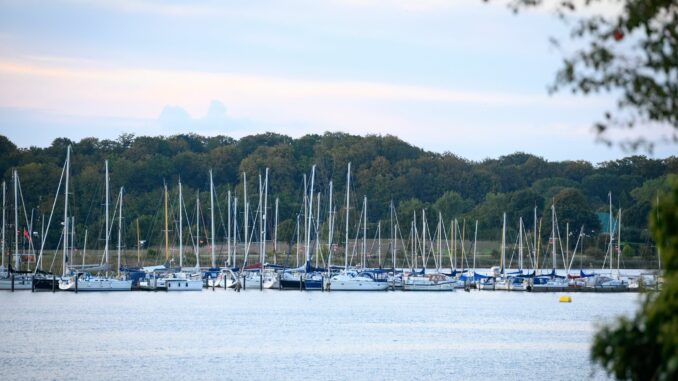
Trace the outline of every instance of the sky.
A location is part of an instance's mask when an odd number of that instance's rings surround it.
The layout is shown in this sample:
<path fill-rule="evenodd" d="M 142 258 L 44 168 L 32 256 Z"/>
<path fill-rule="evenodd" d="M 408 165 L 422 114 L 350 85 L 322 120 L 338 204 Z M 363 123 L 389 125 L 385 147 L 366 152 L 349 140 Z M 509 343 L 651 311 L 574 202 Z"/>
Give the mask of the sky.
<path fill-rule="evenodd" d="M 168 135 L 192 132 L 205 135 L 225 135 L 237 138 L 268 131 L 299 137 L 307 134 L 339 131 L 355 134 L 390 134 L 429 151 L 451 153 L 476 161 L 521 151 L 538 155 L 550 160 L 586 160 L 597 163 L 633 154 L 598 143 L 590 126 L 616 103 L 613 95 L 579 98 L 564 92 L 549 96 L 548 91 L 564 54 L 551 46 L 548 37 L 567 37 L 567 29 L 547 10 L 534 10 L 515 15 L 500 0 L 486 4 L 480 0 L 353 0 L 223 1 L 87 0 L 0 0 L 0 132 L 21 147 L 49 145 L 56 137 L 114 139 L 124 132 L 139 135 Z M 651 156 L 659 158 L 677 154 L 675 145 L 659 145 Z M 661 126 L 646 134 L 663 134 Z"/>

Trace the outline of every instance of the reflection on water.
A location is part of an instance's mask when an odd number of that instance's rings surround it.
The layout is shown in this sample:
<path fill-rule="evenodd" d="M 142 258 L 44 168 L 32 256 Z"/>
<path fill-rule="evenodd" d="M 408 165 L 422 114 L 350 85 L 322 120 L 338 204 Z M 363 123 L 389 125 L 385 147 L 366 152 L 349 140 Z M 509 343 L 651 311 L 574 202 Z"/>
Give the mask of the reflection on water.
<path fill-rule="evenodd" d="M 0 292 L 0 324 L 4 345 L 0 346 L 1 379 L 152 379 L 163 378 L 182 379 L 342 379 L 369 378 L 380 379 L 484 379 L 488 377 L 564 379 L 587 379 L 594 370 L 588 359 L 588 351 L 595 324 L 612 320 L 615 315 L 631 313 L 637 305 L 638 296 L 633 294 L 573 294 L 573 303 L 558 303 L 558 294 L 490 292 L 419 293 L 391 292 L 370 293 L 249 291 L 238 293 L 220 290 L 197 293 L 56 293 Z M 594 377 L 603 378 L 601 371 Z"/>

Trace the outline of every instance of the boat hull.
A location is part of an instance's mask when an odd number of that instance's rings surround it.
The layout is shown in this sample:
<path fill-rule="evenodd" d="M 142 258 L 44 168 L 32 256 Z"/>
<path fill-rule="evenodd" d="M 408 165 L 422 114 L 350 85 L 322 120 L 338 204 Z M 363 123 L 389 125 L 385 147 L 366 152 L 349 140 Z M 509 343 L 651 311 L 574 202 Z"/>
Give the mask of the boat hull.
<path fill-rule="evenodd" d="M 328 288 L 332 291 L 386 291 L 390 287 L 389 283 L 385 281 L 383 282 L 375 281 L 369 278 L 359 277 L 352 278 L 339 276 L 340 277 L 334 277 L 329 281 Z"/>
<path fill-rule="evenodd" d="M 434 284 L 409 284 L 405 281 L 402 286 L 403 291 L 455 291 L 456 282 L 449 282 Z"/>
<path fill-rule="evenodd" d="M 28 276 L 22 276 L 16 276 L 14 279 L 14 291 L 23 290 L 32 290 L 32 277 Z M 4 278 L 0 280 L 0 290 L 12 290 L 12 278 Z"/>
<path fill-rule="evenodd" d="M 166 291 L 170 292 L 193 291 L 202 291 L 203 287 L 203 280 L 185 279 L 166 279 L 165 282 L 165 287 Z"/>
<path fill-rule="evenodd" d="M 98 291 L 102 292 L 111 291 L 131 291 L 132 285 L 132 280 L 125 280 L 101 278 L 96 278 L 94 279 L 78 279 L 77 284 L 77 291 L 80 292 Z M 59 281 L 59 287 L 61 291 L 76 291 L 76 281 L 72 278 Z"/>

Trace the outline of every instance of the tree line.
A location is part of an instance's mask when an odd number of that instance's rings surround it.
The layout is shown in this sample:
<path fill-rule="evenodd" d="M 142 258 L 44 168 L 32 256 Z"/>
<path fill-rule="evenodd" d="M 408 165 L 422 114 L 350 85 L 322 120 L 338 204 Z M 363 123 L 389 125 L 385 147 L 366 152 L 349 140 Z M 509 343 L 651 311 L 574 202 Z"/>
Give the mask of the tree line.
<path fill-rule="evenodd" d="M 649 242 L 648 215 L 658 194 L 668 191 L 671 179 L 678 173 L 678 158 L 653 159 L 638 155 L 596 164 L 583 161 L 549 161 L 537 156 L 521 152 L 482 161 L 470 161 L 449 152 L 435 153 L 413 146 L 393 136 L 360 136 L 329 132 L 322 135 L 307 135 L 297 139 L 272 133 L 247 136 L 237 140 L 226 136 L 207 137 L 191 134 L 152 137 L 123 134 L 116 140 L 88 138 L 76 142 L 65 138 L 55 139 L 49 147 L 19 148 L 4 136 L 0 136 L 0 172 L 11 194 L 12 171 L 16 169 L 20 179 L 23 201 L 28 214 L 33 213 L 33 232 L 40 232 L 42 216 L 50 213 L 68 146 L 72 146 L 70 201 L 77 231 L 90 230 L 90 246 L 103 238 L 104 161 L 109 160 L 112 208 L 120 187 L 124 187 L 124 224 L 126 247 L 136 247 L 136 224 L 149 244 L 161 244 L 162 189 L 167 185 L 175 210 L 178 181 L 182 181 L 186 210 L 194 210 L 197 192 L 204 207 L 200 218 L 208 228 L 209 174 L 212 170 L 216 190 L 218 238 L 224 238 L 228 192 L 239 199 L 239 214 L 243 213 L 243 173 L 247 174 L 251 222 L 257 206 L 259 179 L 265 168 L 270 168 L 268 224 L 273 224 L 274 199 L 279 198 L 278 240 L 288 242 L 295 240 L 296 216 L 303 213 L 304 173 L 309 184 L 311 166 L 316 165 L 314 193 L 321 194 L 321 221 L 327 221 L 329 185 L 333 181 L 335 226 L 343 226 L 347 164 L 351 161 L 351 238 L 355 232 L 366 195 L 369 235 L 376 235 L 377 222 L 381 221 L 381 237 L 390 237 L 390 204 L 394 206 L 402 235 L 407 237 L 415 211 L 420 221 L 424 209 L 432 227 L 441 215 L 448 230 L 453 218 L 478 223 L 478 239 L 496 240 L 501 234 L 502 214 L 506 211 L 509 231 L 515 236 L 519 218 L 523 219 L 527 229 L 532 229 L 535 207 L 542 225 L 542 236 L 547 239 L 550 232 L 550 206 L 555 204 L 560 230 L 569 222 L 571 231 L 578 231 L 583 225 L 587 235 L 597 236 L 605 232 L 599 214 L 608 212 L 608 194 L 612 195 L 613 208 L 623 210 L 622 241 Z M 60 232 L 52 228 L 47 246 L 57 246 Z M 343 229 L 336 228 L 335 241 L 343 240 Z M 55 213 L 63 212 L 62 203 L 56 203 Z M 192 212 L 185 215 L 190 219 L 197 219 Z"/>

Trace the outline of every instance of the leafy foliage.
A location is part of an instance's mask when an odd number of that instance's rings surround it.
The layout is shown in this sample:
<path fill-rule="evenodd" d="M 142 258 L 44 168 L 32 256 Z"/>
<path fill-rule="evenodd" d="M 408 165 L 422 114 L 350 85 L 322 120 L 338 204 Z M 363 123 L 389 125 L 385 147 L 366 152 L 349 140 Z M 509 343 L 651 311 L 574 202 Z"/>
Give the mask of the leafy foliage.
<path fill-rule="evenodd" d="M 664 270 L 664 280 L 663 289 L 657 294 L 647 295 L 639 311 L 631 318 L 622 317 L 613 325 L 603 327 L 595 336 L 592 351 L 592 358 L 603 366 L 609 374 L 619 379 L 648 380 L 673 380 L 678 379 L 678 308 L 678 233 L 678 182 L 673 182 L 673 190 L 652 213 L 652 230 L 657 243 L 660 248 Z"/>
<path fill-rule="evenodd" d="M 678 158 L 656 160 L 638 156 L 597 164 L 578 161 L 552 162 L 533 155 L 518 153 L 474 163 L 449 153 L 439 154 L 423 151 L 392 136 L 355 136 L 342 133 L 328 133 L 294 139 L 283 135 L 267 133 L 235 140 L 224 136 L 206 137 L 191 135 L 156 137 L 124 135 L 116 140 L 83 139 L 78 142 L 57 138 L 50 147 L 21 149 L 0 135 L 0 175 L 10 183 L 12 169 L 16 168 L 20 176 L 28 214 L 34 207 L 36 219 L 50 212 L 68 144 L 73 146 L 71 204 L 78 226 L 88 227 L 91 233 L 102 229 L 96 226 L 103 220 L 104 160 L 109 160 L 111 194 L 116 195 L 119 187 L 125 186 L 124 216 L 128 226 L 128 242 L 134 242 L 135 219 L 139 218 L 143 231 L 159 231 L 157 217 L 162 208 L 161 196 L 164 183 L 173 193 L 171 199 L 176 200 L 178 182 L 181 178 L 188 211 L 197 191 L 201 189 L 202 206 L 208 205 L 209 170 L 212 169 L 217 192 L 218 212 L 225 219 L 227 191 L 239 198 L 238 213 L 243 213 L 243 172 L 247 173 L 250 205 L 257 204 L 258 175 L 270 168 L 269 206 L 279 197 L 280 237 L 287 241 L 294 237 L 297 213 L 303 213 L 303 173 L 308 174 L 313 163 L 317 165 L 315 184 L 324 205 L 329 196 L 329 181 L 333 181 L 333 196 L 338 218 L 336 226 L 343 225 L 347 162 L 352 162 L 352 216 L 357 216 L 362 207 L 362 196 L 368 197 L 368 229 L 375 229 L 378 219 L 387 227 L 391 200 L 396 207 L 401 229 L 406 236 L 415 210 L 420 222 L 422 209 L 426 209 L 429 221 L 437 221 L 439 211 L 447 225 L 452 218 L 479 220 L 478 239 L 496 239 L 500 234 L 502 214 L 507 211 L 509 229 L 516 229 L 520 217 L 531 226 L 535 207 L 545 223 L 543 233 L 549 235 L 550 206 L 554 201 L 560 222 L 569 222 L 573 231 L 585 224 L 587 232 L 600 230 L 594 212 L 607 210 L 607 192 L 612 192 L 615 205 L 624 209 L 625 240 L 641 242 L 647 237 L 647 213 L 657 192 L 666 188 L 667 178 L 678 169 Z M 48 247 L 58 241 L 58 233 L 52 229 Z M 321 217 L 326 222 L 327 206 L 322 206 Z M 343 229 L 337 229 L 337 238 L 343 237 Z M 59 213 L 62 203 L 57 203 L 55 212 Z"/>
<path fill-rule="evenodd" d="M 595 124 L 600 139 L 610 144 L 610 139 L 604 134 L 611 127 L 644 127 L 659 124 L 674 127 L 673 142 L 678 142 L 678 91 L 678 4 L 673 0 L 598 0 L 545 2 L 541 0 L 512 0 L 509 5 L 514 11 L 537 6 L 553 6 L 558 17 L 572 27 L 570 35 L 578 49 L 566 56 L 551 88 L 552 92 L 568 87 L 573 93 L 586 94 L 606 92 L 618 95 L 616 112 L 606 112 L 603 119 Z M 633 149 L 643 146 L 651 151 L 656 142 L 651 139 L 638 138 L 621 142 L 623 146 Z M 595 12 L 595 5 L 602 5 L 608 8 L 618 8 L 619 12 Z M 592 9 L 588 14 L 581 12 L 582 8 Z M 561 43 L 553 38 L 554 44 L 559 47 Z"/>

